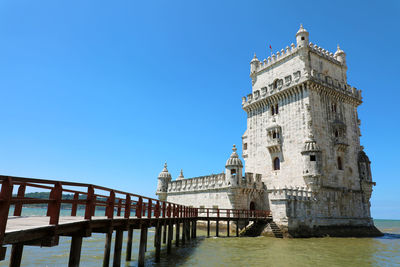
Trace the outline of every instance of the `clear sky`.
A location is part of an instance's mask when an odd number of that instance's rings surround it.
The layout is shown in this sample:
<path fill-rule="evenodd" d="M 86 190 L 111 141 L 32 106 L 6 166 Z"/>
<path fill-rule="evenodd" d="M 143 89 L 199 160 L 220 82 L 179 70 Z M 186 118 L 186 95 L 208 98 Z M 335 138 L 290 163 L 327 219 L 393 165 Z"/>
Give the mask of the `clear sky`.
<path fill-rule="evenodd" d="M 241 97 L 250 93 L 249 63 L 255 51 L 261 60 L 269 54 L 267 46 L 271 45 L 275 53 L 293 42 L 300 23 L 310 32 L 310 41 L 334 53 L 338 42 L 347 54 L 349 84 L 363 90 L 364 102 L 359 109 L 362 132 L 361 140 L 372 162 L 373 179 L 377 182 L 372 199 L 372 215 L 376 218 L 400 219 L 399 130 L 399 53 L 400 1 L 325 1 L 159 1 L 128 1 L 72 0 L 64 1 L 0 0 L 0 174 L 77 181 L 102 185 L 151 196 L 156 190 L 157 177 L 166 159 L 173 178 L 177 177 L 182 167 L 186 177 L 190 177 L 222 172 L 233 143 L 241 149 L 241 137 L 246 127 L 246 114 L 241 108 Z"/>

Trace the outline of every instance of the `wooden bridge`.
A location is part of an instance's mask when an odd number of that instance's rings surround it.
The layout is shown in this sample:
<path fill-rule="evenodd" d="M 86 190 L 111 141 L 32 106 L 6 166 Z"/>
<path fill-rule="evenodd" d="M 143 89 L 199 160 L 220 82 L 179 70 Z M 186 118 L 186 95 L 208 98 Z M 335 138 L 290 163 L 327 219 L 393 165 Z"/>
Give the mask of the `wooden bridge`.
<path fill-rule="evenodd" d="M 162 201 L 130 193 L 90 184 L 5 176 L 0 176 L 1 187 L 0 198 L 0 261 L 5 259 L 7 245 L 12 245 L 9 266 L 20 266 L 24 246 L 58 246 L 60 236 L 72 236 L 69 258 L 69 266 L 79 266 L 83 237 L 90 237 L 92 233 L 105 233 L 105 247 L 103 261 L 103 266 L 109 266 L 112 235 L 115 230 L 115 238 L 113 266 L 121 266 L 121 254 L 124 230 L 128 232 L 126 260 L 131 262 L 133 229 L 140 229 L 140 239 L 138 261 L 139 267 L 144 265 L 148 231 L 149 227 L 155 227 L 154 245 L 155 249 L 155 262 L 160 261 L 161 243 L 166 244 L 167 255 L 171 253 L 172 241 L 178 246 L 196 237 L 197 221 L 204 221 L 207 225 L 207 235 L 210 236 L 210 222 L 216 222 L 216 236 L 219 236 L 219 221 L 227 222 L 227 235 L 230 235 L 230 222 L 236 222 L 236 236 L 239 236 L 239 223 L 245 224 L 250 221 L 272 220 L 269 211 L 261 210 L 214 209 L 208 208 L 200 209 Z M 47 207 L 47 216 L 21 216 L 23 207 L 29 205 L 39 205 Z M 29 198 L 24 195 L 28 187 L 30 191 L 39 189 L 49 192 L 49 199 Z M 60 216 L 60 211 L 70 208 L 70 216 Z M 82 216 L 76 214 L 81 210 Z"/>

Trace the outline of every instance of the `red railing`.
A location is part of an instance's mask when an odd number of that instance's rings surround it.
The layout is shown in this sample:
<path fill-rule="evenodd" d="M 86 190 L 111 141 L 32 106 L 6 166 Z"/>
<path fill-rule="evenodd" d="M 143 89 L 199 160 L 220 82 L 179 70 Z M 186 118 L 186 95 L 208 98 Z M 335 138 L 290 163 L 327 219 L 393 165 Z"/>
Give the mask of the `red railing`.
<path fill-rule="evenodd" d="M 270 215 L 269 211 L 258 211 L 227 209 L 204 209 L 194 208 L 151 198 L 118 190 L 90 184 L 38 179 L 4 176 L 0 176 L 1 187 L 0 198 L 0 246 L 4 236 L 11 206 L 14 205 L 13 216 L 22 216 L 23 205 L 42 204 L 47 204 L 47 214 L 50 225 L 58 225 L 60 217 L 61 205 L 66 204 L 71 207 L 70 216 L 77 216 L 77 212 L 80 207 L 84 206 L 84 219 L 91 220 L 93 216 L 104 216 L 111 219 L 115 216 L 122 216 L 126 218 L 199 218 L 208 217 L 213 218 L 217 217 L 242 218 L 267 217 Z M 29 198 L 24 196 L 27 188 L 32 188 L 50 191 L 48 199 Z M 72 199 L 63 199 L 63 193 L 67 193 L 74 196 Z M 13 189 L 18 186 L 17 195 L 13 194 Z"/>

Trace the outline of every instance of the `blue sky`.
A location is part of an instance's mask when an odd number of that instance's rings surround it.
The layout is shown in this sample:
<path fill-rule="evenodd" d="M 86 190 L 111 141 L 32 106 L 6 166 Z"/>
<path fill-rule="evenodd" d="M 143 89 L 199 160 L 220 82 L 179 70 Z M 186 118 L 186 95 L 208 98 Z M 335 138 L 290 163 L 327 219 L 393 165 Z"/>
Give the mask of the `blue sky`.
<path fill-rule="evenodd" d="M 372 215 L 376 218 L 400 219 L 399 130 L 398 99 L 400 95 L 398 83 L 400 6 L 398 1 L 380 1 L 373 4 L 362 1 L 240 1 L 85 1 L 77 0 L 61 1 L 1 0 L 0 5 L 0 174 L 86 182 L 125 190 L 154 197 L 158 175 L 166 159 L 173 177 L 178 176 L 181 167 L 186 177 L 222 172 L 233 143 L 241 145 L 241 138 L 246 126 L 246 114 L 241 108 L 241 97 L 250 93 L 249 63 L 255 51 L 260 59 L 268 55 L 268 44 L 276 51 L 293 43 L 300 23 L 310 32 L 310 41 L 334 53 L 338 42 L 347 54 L 349 84 L 363 90 L 364 104 L 358 109 L 362 124 L 362 142 L 372 162 L 373 179 L 377 182 L 372 199 Z"/>

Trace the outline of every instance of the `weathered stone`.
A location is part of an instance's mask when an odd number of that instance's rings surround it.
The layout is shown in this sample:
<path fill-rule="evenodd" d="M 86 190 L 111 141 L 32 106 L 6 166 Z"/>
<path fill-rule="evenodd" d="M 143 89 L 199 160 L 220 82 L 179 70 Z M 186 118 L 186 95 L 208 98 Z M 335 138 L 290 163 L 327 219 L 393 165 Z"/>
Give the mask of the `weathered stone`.
<path fill-rule="evenodd" d="M 242 106 L 247 114 L 247 129 L 242 137 L 246 174 L 242 179 L 242 163 L 238 157 L 235 149 L 227 163 L 225 173 L 188 179 L 181 178 L 171 182 L 167 175 L 162 173 L 157 192 L 161 199 L 165 197 L 169 201 L 197 207 L 243 208 L 270 209 L 275 223 L 288 235 L 296 237 L 333 235 L 340 236 L 375 236 L 380 233 L 374 226 L 370 213 L 370 198 L 375 184 L 372 180 L 369 160 L 360 143 L 360 132 L 357 108 L 362 102 L 361 91 L 347 84 L 347 75 L 346 54 L 340 48 L 333 54 L 309 42 L 309 34 L 302 26 L 296 35 L 297 46 L 293 45 L 261 62 L 254 56 L 250 63 L 250 76 L 252 80 L 252 93 L 242 99 Z"/>

